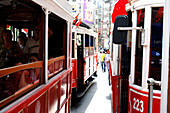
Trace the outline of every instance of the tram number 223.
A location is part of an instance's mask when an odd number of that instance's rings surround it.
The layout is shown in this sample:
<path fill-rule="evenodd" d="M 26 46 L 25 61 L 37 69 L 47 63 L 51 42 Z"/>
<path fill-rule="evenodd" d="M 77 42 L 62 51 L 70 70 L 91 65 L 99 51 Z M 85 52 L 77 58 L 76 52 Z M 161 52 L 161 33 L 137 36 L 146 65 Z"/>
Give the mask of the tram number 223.
<path fill-rule="evenodd" d="M 135 98 L 133 98 L 134 104 L 133 105 L 133 109 L 137 110 L 138 111 L 143 112 L 144 110 L 143 105 L 143 101 Z"/>

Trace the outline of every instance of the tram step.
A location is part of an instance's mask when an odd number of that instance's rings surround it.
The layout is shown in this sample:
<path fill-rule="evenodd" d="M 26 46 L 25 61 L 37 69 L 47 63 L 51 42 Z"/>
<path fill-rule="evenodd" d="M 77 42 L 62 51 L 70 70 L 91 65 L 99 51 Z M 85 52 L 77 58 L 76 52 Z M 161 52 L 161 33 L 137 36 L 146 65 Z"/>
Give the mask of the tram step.
<path fill-rule="evenodd" d="M 78 91 L 77 94 L 77 98 L 79 98 L 83 96 L 87 91 L 93 83 L 93 80 L 89 82 L 88 83 L 85 89 L 86 90 L 80 91 Z"/>

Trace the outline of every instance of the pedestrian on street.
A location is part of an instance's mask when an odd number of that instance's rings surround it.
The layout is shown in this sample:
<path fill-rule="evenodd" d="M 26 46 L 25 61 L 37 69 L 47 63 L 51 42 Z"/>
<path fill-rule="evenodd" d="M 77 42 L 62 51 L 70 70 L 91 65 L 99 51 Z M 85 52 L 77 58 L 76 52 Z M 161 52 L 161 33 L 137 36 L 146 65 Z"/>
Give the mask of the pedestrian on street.
<path fill-rule="evenodd" d="M 105 61 L 106 67 L 108 70 L 108 75 L 109 87 L 110 85 L 110 65 L 109 67 L 110 61 L 110 53 L 109 49 L 106 50 Z"/>
<path fill-rule="evenodd" d="M 102 71 L 105 72 L 106 72 L 105 57 L 105 51 L 103 51 L 103 54 L 101 56 L 101 63 Z"/>

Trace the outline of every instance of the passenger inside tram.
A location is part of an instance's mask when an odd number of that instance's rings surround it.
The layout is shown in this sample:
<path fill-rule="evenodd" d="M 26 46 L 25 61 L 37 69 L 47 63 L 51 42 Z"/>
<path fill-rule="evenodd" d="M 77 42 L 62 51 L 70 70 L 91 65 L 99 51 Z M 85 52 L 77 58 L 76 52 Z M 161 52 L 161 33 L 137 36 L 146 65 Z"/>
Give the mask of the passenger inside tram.
<path fill-rule="evenodd" d="M 23 87 L 28 85 L 29 84 L 33 83 L 39 79 L 40 75 L 40 69 L 38 68 L 34 68 L 32 69 L 28 70 L 30 71 L 25 71 L 22 73 L 19 85 L 19 89 Z M 30 57 L 29 58 L 29 63 L 35 62 L 39 60 L 39 57 L 37 53 L 31 53 Z"/>
<path fill-rule="evenodd" d="M 20 70 L 22 71 L 18 71 L 10 75 L 13 77 L 13 82 L 15 83 L 13 83 L 15 90 L 15 92 L 22 88 L 23 87 L 22 84 L 22 79 L 21 81 L 22 77 L 23 77 L 27 78 L 26 83 L 28 84 L 25 85 L 23 86 L 27 86 L 26 85 L 32 83 L 32 79 L 30 78 L 30 74 L 28 70 Z M 23 59 L 16 57 L 12 60 L 13 66 L 17 66 L 22 65 L 24 61 L 23 60 Z"/>
<path fill-rule="evenodd" d="M 33 82 L 34 82 L 39 79 L 40 73 L 40 69 L 38 68 L 33 69 L 31 70 L 31 74 Z M 39 61 L 39 55 L 37 53 L 33 53 L 30 55 L 29 62 L 31 63 Z"/>
<path fill-rule="evenodd" d="M 19 45 L 16 41 L 12 41 L 12 31 L 10 30 L 4 30 L 2 33 L 2 38 L 0 44 L 0 68 L 3 68 L 11 66 L 11 62 L 10 61 L 15 57 L 21 57 L 23 55 L 22 51 L 19 46 Z"/>
<path fill-rule="evenodd" d="M 38 26 L 36 26 L 33 31 L 33 36 L 27 40 L 25 48 L 25 53 L 29 55 L 28 56 L 32 53 L 36 53 L 39 54 L 39 32 L 40 30 Z"/>
<path fill-rule="evenodd" d="M 3 99 L 8 97 L 16 92 L 24 86 L 21 86 L 21 79 L 22 77 L 26 77 L 27 79 L 25 83 L 27 83 L 26 85 L 33 82 L 31 82 L 32 80 L 29 76 L 29 71 L 27 70 L 20 70 L 22 71 L 18 71 L 14 73 L 4 76 L 0 78 L 0 100 L 4 100 Z M 16 66 L 21 65 L 23 64 L 23 60 L 21 58 L 15 57 L 11 60 L 11 65 Z"/>
<path fill-rule="evenodd" d="M 19 40 L 19 42 L 18 42 L 21 49 L 23 53 L 25 53 L 25 49 L 26 43 L 28 39 L 28 38 L 24 32 L 21 32 L 18 38 Z"/>

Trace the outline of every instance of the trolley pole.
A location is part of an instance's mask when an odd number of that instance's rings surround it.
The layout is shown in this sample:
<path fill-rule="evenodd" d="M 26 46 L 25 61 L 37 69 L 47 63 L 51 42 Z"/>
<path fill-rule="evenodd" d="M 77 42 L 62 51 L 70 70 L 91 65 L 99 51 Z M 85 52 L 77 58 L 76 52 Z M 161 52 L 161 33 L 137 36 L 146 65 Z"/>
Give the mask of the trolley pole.
<path fill-rule="evenodd" d="M 152 113 L 153 97 L 153 86 L 156 85 L 161 86 L 161 82 L 159 81 L 154 80 L 153 78 L 149 78 L 147 81 L 149 90 L 148 97 L 148 113 Z"/>

